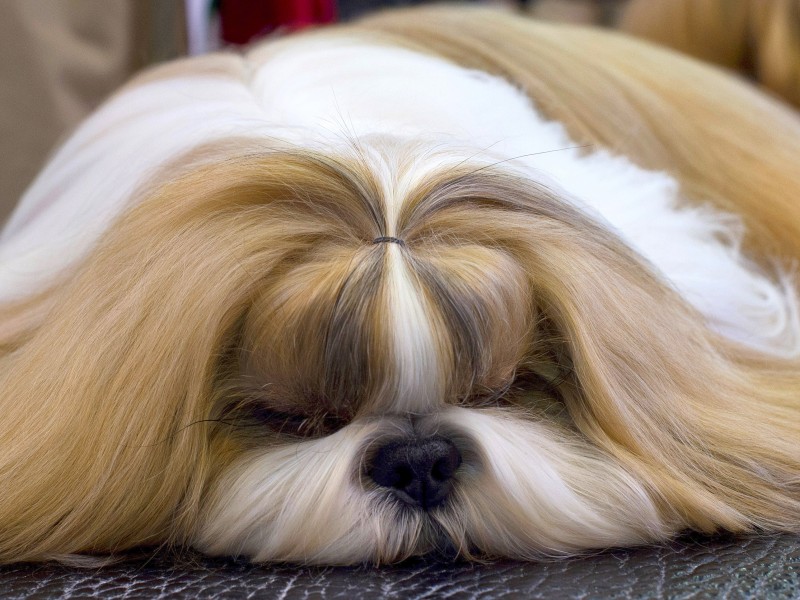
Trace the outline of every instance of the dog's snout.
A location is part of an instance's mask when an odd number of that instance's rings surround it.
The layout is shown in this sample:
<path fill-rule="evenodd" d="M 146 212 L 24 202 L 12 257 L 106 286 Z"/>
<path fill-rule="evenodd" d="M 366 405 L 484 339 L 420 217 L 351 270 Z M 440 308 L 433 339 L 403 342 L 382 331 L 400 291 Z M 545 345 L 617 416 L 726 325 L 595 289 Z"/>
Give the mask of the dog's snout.
<path fill-rule="evenodd" d="M 371 460 L 367 474 L 380 486 L 393 489 L 396 495 L 411 505 L 420 507 L 426 510 L 439 505 L 445 500 L 452 487 L 452 479 L 461 462 L 461 455 L 456 446 L 449 440 L 441 436 L 434 436 L 421 439 L 417 438 L 392 441 L 378 448 Z"/>

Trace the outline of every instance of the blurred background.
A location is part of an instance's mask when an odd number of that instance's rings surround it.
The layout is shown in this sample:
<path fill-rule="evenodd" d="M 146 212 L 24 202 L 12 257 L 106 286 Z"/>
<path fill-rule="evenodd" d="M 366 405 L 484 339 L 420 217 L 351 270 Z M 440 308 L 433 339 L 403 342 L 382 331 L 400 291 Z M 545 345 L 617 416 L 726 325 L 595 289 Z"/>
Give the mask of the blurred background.
<path fill-rule="evenodd" d="M 385 8 L 423 4 L 425 0 L 3 0 L 0 4 L 0 91 L 0 223 L 4 220 L 58 142 L 115 89 L 136 72 L 154 63 L 229 47 L 242 46 L 267 36 L 275 36 L 306 27 L 352 20 L 365 13 Z M 660 43 L 741 73 L 788 103 L 800 106 L 800 0 L 482 0 L 465 0 L 463 4 L 492 4 L 533 18 L 612 27 Z"/>

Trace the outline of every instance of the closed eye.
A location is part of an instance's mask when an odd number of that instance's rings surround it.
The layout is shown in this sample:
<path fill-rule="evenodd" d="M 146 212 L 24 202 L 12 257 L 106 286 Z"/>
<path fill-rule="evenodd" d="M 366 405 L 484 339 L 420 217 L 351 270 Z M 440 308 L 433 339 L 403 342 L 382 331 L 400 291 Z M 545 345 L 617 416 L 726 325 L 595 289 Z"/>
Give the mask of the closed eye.
<path fill-rule="evenodd" d="M 256 421 L 258 425 L 262 426 L 277 434 L 295 435 L 306 437 L 303 433 L 308 431 L 310 423 L 310 417 L 304 414 L 275 410 L 263 405 L 250 406 L 250 416 Z"/>
<path fill-rule="evenodd" d="M 323 437 L 334 433 L 348 424 L 353 416 L 335 410 L 325 398 L 308 395 L 270 385 L 250 388 L 230 386 L 225 392 L 223 397 L 227 397 L 220 414 L 219 422 L 235 428 L 241 434 L 255 438 L 276 436 L 307 439 Z"/>
<path fill-rule="evenodd" d="M 314 438 L 323 437 L 336 432 L 348 423 L 347 419 L 330 413 L 309 414 L 276 410 L 262 404 L 256 404 L 248 407 L 248 415 L 254 426 L 262 428 L 267 431 L 279 435 L 306 438 Z"/>

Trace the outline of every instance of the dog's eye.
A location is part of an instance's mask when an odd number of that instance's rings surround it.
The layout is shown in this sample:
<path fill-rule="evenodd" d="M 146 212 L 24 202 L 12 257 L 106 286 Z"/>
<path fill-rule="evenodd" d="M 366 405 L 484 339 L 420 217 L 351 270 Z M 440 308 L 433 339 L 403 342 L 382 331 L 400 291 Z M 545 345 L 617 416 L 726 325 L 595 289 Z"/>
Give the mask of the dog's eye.
<path fill-rule="evenodd" d="M 513 390 L 513 386 L 516 381 L 514 378 L 510 378 L 501 384 L 491 388 L 473 390 L 467 395 L 459 399 L 457 404 L 471 408 L 486 408 L 490 407 L 501 406 L 507 403 L 507 395 Z"/>
<path fill-rule="evenodd" d="M 275 410 L 263 405 L 254 407 L 251 413 L 253 418 L 259 426 L 263 427 L 275 434 L 307 438 L 321 437 L 332 434 L 346 425 L 348 421 L 342 417 L 330 413 L 306 414 Z"/>
<path fill-rule="evenodd" d="M 499 406 L 506 404 L 507 402 L 504 391 L 504 393 L 482 393 L 471 395 L 460 400 L 457 404 L 471 408 L 487 408 Z"/>
<path fill-rule="evenodd" d="M 275 410 L 269 408 L 264 406 L 256 406 L 251 408 L 251 415 L 258 424 L 266 427 L 270 430 L 276 433 L 296 434 L 300 432 L 305 428 L 308 417 L 301 414 Z"/>

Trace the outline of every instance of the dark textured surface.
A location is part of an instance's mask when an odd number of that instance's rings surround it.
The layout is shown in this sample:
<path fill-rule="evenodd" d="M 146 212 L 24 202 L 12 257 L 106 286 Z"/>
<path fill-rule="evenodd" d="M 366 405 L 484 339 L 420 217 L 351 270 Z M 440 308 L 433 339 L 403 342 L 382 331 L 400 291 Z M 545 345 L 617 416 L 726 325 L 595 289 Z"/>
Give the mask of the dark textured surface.
<path fill-rule="evenodd" d="M 306 568 L 279 566 L 254 566 L 241 562 L 212 559 L 197 556 L 130 561 L 101 569 L 78 569 L 52 565 L 17 565 L 0 568 L 0 594 L 5 598 L 31 599 L 36 598 L 244 598 L 319 599 L 397 598 L 406 599 L 449 598 L 514 599 L 518 598 L 645 599 L 767 598 L 772 599 L 800 599 L 800 538 L 793 535 L 743 540 L 686 540 L 663 547 L 608 552 L 585 558 L 538 564 L 503 562 L 487 565 L 472 565 L 420 560 L 411 561 L 399 566 L 379 568 Z"/>

